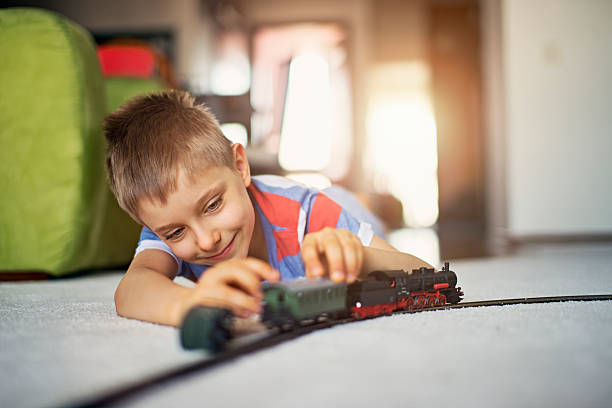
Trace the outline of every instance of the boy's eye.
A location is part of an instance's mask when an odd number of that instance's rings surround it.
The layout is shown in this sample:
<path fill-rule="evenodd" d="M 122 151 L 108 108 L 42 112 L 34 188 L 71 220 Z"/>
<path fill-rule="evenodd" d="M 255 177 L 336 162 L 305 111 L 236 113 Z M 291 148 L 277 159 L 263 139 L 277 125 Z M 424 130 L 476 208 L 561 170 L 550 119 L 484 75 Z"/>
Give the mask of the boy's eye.
<path fill-rule="evenodd" d="M 217 210 L 220 206 L 222 202 L 222 199 L 219 197 L 207 207 L 206 212 L 209 212 Z"/>
<path fill-rule="evenodd" d="M 183 228 L 179 228 L 173 231 L 169 234 L 165 236 L 165 239 L 168 240 L 179 237 L 182 233 L 183 232 Z"/>

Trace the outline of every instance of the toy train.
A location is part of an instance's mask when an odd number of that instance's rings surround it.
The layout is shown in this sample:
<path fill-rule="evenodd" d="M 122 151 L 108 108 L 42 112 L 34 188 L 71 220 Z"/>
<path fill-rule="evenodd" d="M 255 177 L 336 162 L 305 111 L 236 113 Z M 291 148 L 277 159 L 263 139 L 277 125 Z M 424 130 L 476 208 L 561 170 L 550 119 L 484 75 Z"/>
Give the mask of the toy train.
<path fill-rule="evenodd" d="M 268 282 L 263 285 L 264 305 L 262 321 L 270 326 L 285 328 L 323 318 L 336 319 L 351 316 L 357 319 L 389 314 L 397 310 L 413 310 L 440 306 L 450 303 L 458 303 L 463 295 L 461 288 L 457 287 L 457 275 L 449 269 L 449 264 L 445 263 L 443 269 L 437 273 L 434 269 L 424 268 L 416 269 L 409 273 L 402 270 L 375 271 L 369 274 L 367 279 L 350 284 L 333 282 L 327 279 L 290 281 L 273 283 Z"/>
<path fill-rule="evenodd" d="M 369 274 L 367 279 L 348 284 L 344 283 L 335 283 L 328 279 L 302 279 L 272 283 L 268 281 L 262 285 L 264 294 L 262 322 L 269 326 L 287 330 L 297 325 L 308 324 L 321 319 L 340 319 L 350 317 L 360 319 L 389 314 L 397 310 L 417 310 L 441 306 L 450 303 L 457 303 L 461 301 L 463 294 L 460 287 L 456 287 L 457 277 L 446 262 L 440 272 L 429 268 L 414 269 L 411 273 L 399 270 L 375 271 Z M 181 341 L 184 348 L 189 349 L 203 348 L 215 352 L 220 351 L 231 337 L 232 313 L 224 309 L 204 307 L 196 307 L 187 314 L 181 329 Z"/>

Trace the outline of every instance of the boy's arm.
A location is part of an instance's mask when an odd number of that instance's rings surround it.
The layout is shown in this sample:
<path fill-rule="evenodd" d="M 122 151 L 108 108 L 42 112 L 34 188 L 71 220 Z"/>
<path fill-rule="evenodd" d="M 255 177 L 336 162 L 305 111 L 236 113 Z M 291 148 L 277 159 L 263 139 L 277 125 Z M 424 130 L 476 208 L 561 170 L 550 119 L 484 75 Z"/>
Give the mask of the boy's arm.
<path fill-rule="evenodd" d="M 142 251 L 134 258 L 116 290 L 114 298 L 117 312 L 120 316 L 162 324 L 176 326 L 180 324 L 180 317 L 177 308 L 183 298 L 188 296 L 192 289 L 172 282 L 177 272 L 177 263 L 170 255 L 163 251 L 151 249 Z"/>
<path fill-rule="evenodd" d="M 230 309 L 237 315 L 243 317 L 260 312 L 262 295 L 260 284 L 262 280 L 274 281 L 279 279 L 279 272 L 266 263 L 254 258 L 236 259 L 222 262 L 208 269 L 199 280 L 194 288 L 189 288 L 176 284 L 172 280 L 176 274 L 176 261 L 168 254 L 163 251 L 151 249 L 142 251 L 135 257 L 115 293 L 115 301 L 117 313 L 122 316 L 162 324 L 176 326 L 180 325 L 184 316 L 193 307 L 199 305 L 221 307 Z"/>
<path fill-rule="evenodd" d="M 402 269 L 406 271 L 411 271 L 422 267 L 431 268 L 434 267 L 417 257 L 406 253 L 401 252 L 396 249 L 378 236 L 374 236 L 373 240 L 369 247 L 363 247 L 363 261 L 360 273 L 358 277 L 363 279 L 371 272 L 375 270 L 393 270 Z"/>
<path fill-rule="evenodd" d="M 371 272 L 375 270 L 396 269 L 402 269 L 408 271 L 422 267 L 433 268 L 428 263 L 412 255 L 398 251 L 384 240 L 375 235 L 369 247 L 362 246 L 360 239 L 350 231 L 344 229 L 324 228 L 319 231 L 307 234 L 304 238 L 301 255 L 305 265 L 307 277 L 317 277 L 328 276 L 336 282 L 346 281 L 351 284 L 356 278 L 364 278 Z"/>

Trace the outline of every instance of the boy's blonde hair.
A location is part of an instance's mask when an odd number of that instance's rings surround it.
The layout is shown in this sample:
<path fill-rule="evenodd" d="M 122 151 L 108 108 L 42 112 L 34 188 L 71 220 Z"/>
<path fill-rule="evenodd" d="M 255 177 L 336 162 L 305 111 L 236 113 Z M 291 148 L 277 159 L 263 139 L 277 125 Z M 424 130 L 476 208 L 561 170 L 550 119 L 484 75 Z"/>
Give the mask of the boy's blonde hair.
<path fill-rule="evenodd" d="M 140 200 L 145 197 L 152 201 L 157 200 L 165 205 L 168 194 L 176 191 L 178 175 L 181 168 L 189 177 L 194 177 L 207 168 L 215 166 L 226 166 L 234 169 L 232 144 L 221 132 L 218 122 L 205 106 L 196 104 L 195 99 L 187 92 L 173 90 L 160 93 L 138 96 L 127 101 L 117 110 L 105 118 L 104 129 L 107 141 L 106 156 L 106 166 L 111 187 L 121 207 L 133 218 L 142 224 L 138 214 L 138 205 Z"/>

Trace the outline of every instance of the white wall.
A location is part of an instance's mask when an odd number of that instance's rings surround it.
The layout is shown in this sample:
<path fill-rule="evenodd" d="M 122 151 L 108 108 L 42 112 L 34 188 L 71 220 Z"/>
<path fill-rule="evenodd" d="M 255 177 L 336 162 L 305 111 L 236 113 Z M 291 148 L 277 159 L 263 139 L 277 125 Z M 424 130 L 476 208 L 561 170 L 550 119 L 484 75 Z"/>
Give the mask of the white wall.
<path fill-rule="evenodd" d="M 508 228 L 511 236 L 605 234 L 612 234 L 612 110 L 610 102 L 612 98 L 612 0 L 503 0 L 502 5 L 502 40 L 505 99 L 506 180 L 507 184 Z"/>

